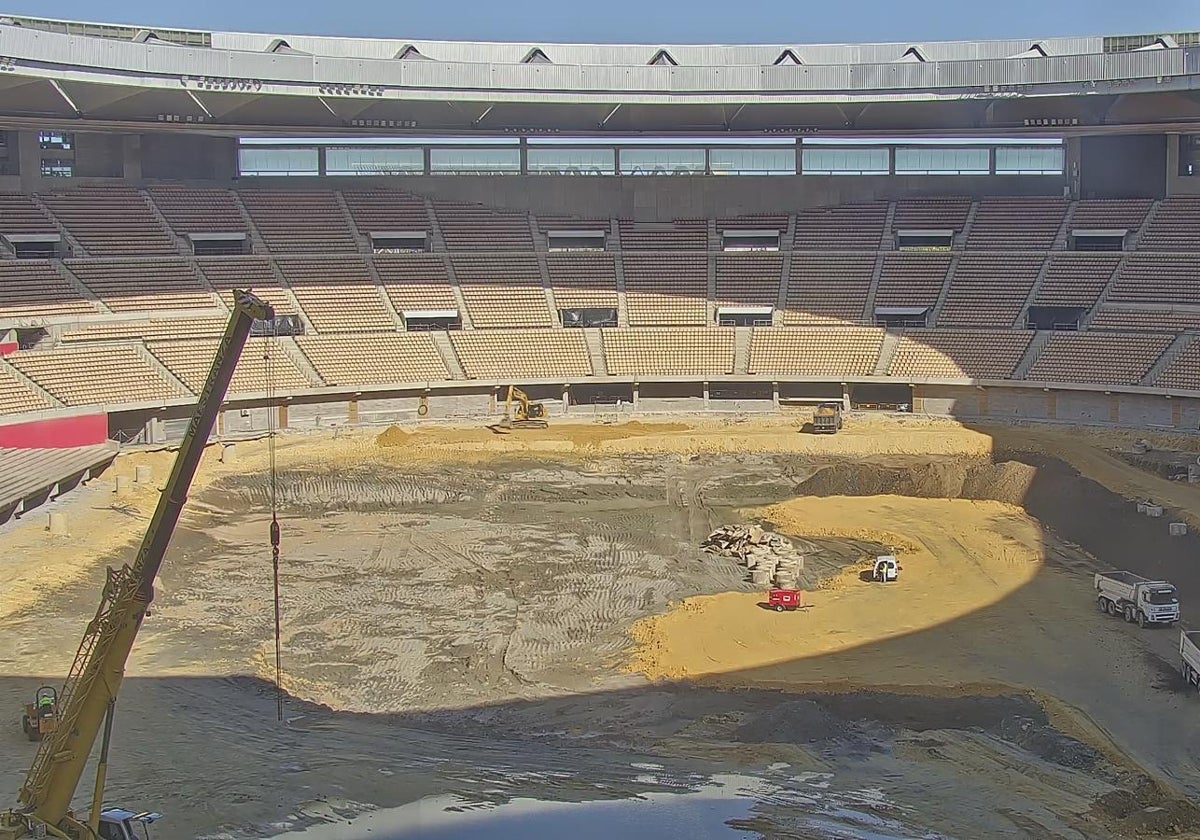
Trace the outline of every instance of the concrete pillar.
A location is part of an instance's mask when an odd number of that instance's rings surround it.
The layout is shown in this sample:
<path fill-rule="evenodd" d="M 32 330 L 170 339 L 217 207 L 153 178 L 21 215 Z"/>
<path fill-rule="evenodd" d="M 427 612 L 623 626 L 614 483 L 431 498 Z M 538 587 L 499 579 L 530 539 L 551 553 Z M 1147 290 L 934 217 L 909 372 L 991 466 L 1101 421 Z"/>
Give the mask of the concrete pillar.
<path fill-rule="evenodd" d="M 128 134 L 122 136 L 123 158 L 123 175 L 126 180 L 141 181 L 142 175 L 141 134 Z"/>
<path fill-rule="evenodd" d="M 282 403 L 278 405 L 277 428 L 280 429 L 284 429 L 288 428 L 288 415 L 289 407 L 287 403 Z"/>
<path fill-rule="evenodd" d="M 38 138 L 38 131 L 17 131 L 17 160 L 23 188 L 32 191 L 37 188 L 41 175 L 41 150 Z"/>
<path fill-rule="evenodd" d="M 989 394 L 986 389 L 980 388 L 977 392 L 978 412 L 979 416 L 988 416 L 989 412 Z"/>
<path fill-rule="evenodd" d="M 842 395 L 843 411 L 851 411 L 851 400 L 848 383 L 841 383 L 842 391 Z"/>
<path fill-rule="evenodd" d="M 709 385 L 708 381 L 703 381 L 703 406 L 706 411 L 709 407 Z"/>
<path fill-rule="evenodd" d="M 1178 428 L 1183 425 L 1183 404 L 1176 400 L 1172 400 L 1172 426 Z"/>
<path fill-rule="evenodd" d="M 568 414 L 571 406 L 570 391 L 570 385 L 565 382 L 562 386 L 562 411 L 563 415 Z"/>
<path fill-rule="evenodd" d="M 1047 418 L 1052 419 L 1057 419 L 1057 394 L 1053 391 L 1048 391 L 1046 395 L 1046 408 Z"/>
<path fill-rule="evenodd" d="M 115 493 L 119 496 L 125 496 L 129 494 L 131 490 L 131 482 L 129 477 L 118 475 L 115 479 Z"/>
<path fill-rule="evenodd" d="M 525 175 L 529 174 L 528 163 L 528 139 L 522 136 L 519 140 L 519 170 L 521 175 Z"/>
<path fill-rule="evenodd" d="M 134 480 L 136 483 L 144 485 L 149 484 L 152 480 L 152 468 L 148 465 L 139 465 L 135 467 Z"/>
<path fill-rule="evenodd" d="M 160 444 L 164 442 L 166 436 L 164 424 L 161 418 L 153 417 L 146 421 L 144 428 L 144 439 L 147 444 Z"/>
<path fill-rule="evenodd" d="M 910 384 L 910 402 L 912 413 L 924 413 L 924 408 L 923 397 L 919 392 L 917 386 Z"/>
<path fill-rule="evenodd" d="M 1110 421 L 1115 424 L 1119 424 L 1120 420 L 1120 400 L 1119 395 L 1113 394 L 1109 395 L 1110 411 Z"/>
<path fill-rule="evenodd" d="M 218 413 L 216 427 L 218 437 L 225 435 L 225 411 L 222 410 Z"/>
<path fill-rule="evenodd" d="M 777 413 L 780 409 L 780 390 L 778 381 L 774 381 L 772 384 L 772 396 L 773 408 Z"/>
<path fill-rule="evenodd" d="M 51 512 L 48 517 L 48 530 L 51 535 L 60 536 L 68 535 L 67 519 L 65 513 L 57 512 Z"/>
<path fill-rule="evenodd" d="M 357 425 L 359 421 L 359 403 L 357 399 L 351 399 L 348 403 L 348 423 L 351 425 Z"/>
<path fill-rule="evenodd" d="M 220 457 L 220 462 L 226 464 L 235 462 L 237 458 L 237 453 L 235 445 L 231 444 L 228 444 L 222 447 Z"/>
<path fill-rule="evenodd" d="M 640 390 L 639 383 L 634 382 L 632 386 L 632 408 L 633 412 L 637 412 L 639 409 L 639 392 Z"/>
<path fill-rule="evenodd" d="M 1070 199 L 1078 199 L 1080 195 L 1081 173 L 1081 140 L 1078 136 L 1064 137 L 1064 165 L 1067 184 L 1067 194 Z"/>

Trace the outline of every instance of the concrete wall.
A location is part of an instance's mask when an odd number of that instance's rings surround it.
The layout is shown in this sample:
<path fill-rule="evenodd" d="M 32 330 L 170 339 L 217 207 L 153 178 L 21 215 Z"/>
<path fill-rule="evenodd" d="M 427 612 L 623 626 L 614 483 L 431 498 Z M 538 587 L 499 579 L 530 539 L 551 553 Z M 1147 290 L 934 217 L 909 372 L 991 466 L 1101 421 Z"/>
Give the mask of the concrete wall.
<path fill-rule="evenodd" d="M 981 416 L 980 397 L 982 392 L 974 386 L 922 386 L 913 387 L 913 412 L 926 414 L 967 418 L 976 418 Z"/>
<path fill-rule="evenodd" d="M 231 181 L 236 173 L 237 139 L 177 133 L 169 134 L 148 134 L 140 136 L 141 177 L 148 180 Z"/>

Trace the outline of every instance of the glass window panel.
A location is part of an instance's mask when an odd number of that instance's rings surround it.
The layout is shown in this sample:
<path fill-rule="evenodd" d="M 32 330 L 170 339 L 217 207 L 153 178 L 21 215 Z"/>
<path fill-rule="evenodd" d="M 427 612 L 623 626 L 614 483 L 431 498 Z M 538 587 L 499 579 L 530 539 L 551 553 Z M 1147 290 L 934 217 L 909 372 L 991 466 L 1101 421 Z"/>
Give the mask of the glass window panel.
<path fill-rule="evenodd" d="M 1064 165 L 1062 146 L 1031 146 L 1029 147 L 998 147 L 996 153 L 996 170 L 998 174 L 1062 174 Z"/>
<path fill-rule="evenodd" d="M 534 148 L 530 147 L 527 156 L 529 173 L 573 174 L 592 175 L 611 175 L 615 173 L 615 149 L 563 148 Z"/>
<path fill-rule="evenodd" d="M 326 152 L 326 171 L 328 175 L 419 174 L 424 173 L 424 159 L 423 150 L 417 147 L 374 148 L 368 147 L 329 147 Z"/>
<path fill-rule="evenodd" d="M 671 175 L 676 174 L 705 173 L 705 156 L 703 148 L 681 149 L 624 148 L 620 150 L 621 175 Z"/>
<path fill-rule="evenodd" d="M 850 175 L 889 174 L 888 152 L 887 148 L 849 148 L 804 148 L 803 153 L 803 174 Z"/>
<path fill-rule="evenodd" d="M 713 148 L 710 153 L 710 163 L 713 174 L 738 175 L 795 175 L 795 149 L 733 149 Z"/>
<path fill-rule="evenodd" d="M 895 170 L 898 174 L 950 175 L 964 174 L 989 174 L 989 149 L 983 148 L 897 147 Z"/>
<path fill-rule="evenodd" d="M 520 151 L 516 148 L 432 148 L 431 153 L 431 173 L 501 174 L 520 173 Z"/>
<path fill-rule="evenodd" d="M 252 176 L 318 175 L 318 150 L 314 147 L 282 148 L 266 148 L 244 147 L 239 150 L 239 171 L 241 175 Z"/>

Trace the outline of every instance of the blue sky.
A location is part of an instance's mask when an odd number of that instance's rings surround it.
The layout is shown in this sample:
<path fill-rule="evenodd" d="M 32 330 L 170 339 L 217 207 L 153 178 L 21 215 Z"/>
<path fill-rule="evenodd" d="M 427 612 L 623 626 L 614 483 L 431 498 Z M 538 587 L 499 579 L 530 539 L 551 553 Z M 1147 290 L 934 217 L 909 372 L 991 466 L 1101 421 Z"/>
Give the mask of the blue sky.
<path fill-rule="evenodd" d="M 421 0 L 217 0 L 169 3 L 149 0 L 97 3 L 93 0 L 0 0 L 0 10 L 11 14 L 208 29 L 394 37 L 420 39 L 668 43 L 792 43 L 863 41 L 904 41 L 1140 33 L 1200 29 L 1200 0 L 849 0 L 589 0 L 454 0 L 438 3 Z"/>

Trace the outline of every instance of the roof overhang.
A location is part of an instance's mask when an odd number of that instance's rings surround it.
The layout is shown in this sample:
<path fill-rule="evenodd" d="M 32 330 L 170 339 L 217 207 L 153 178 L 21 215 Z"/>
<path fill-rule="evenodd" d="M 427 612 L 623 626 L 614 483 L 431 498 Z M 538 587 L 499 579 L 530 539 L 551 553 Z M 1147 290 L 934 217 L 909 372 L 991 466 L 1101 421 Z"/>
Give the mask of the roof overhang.
<path fill-rule="evenodd" d="M 932 307 L 926 306 L 877 306 L 874 311 L 877 316 L 915 316 L 925 314 Z"/>
<path fill-rule="evenodd" d="M 1128 229 L 1071 229 L 1071 237 L 1125 237 L 1128 233 Z"/>
<path fill-rule="evenodd" d="M 401 312 L 402 317 L 407 320 L 416 319 L 455 319 L 459 317 L 458 309 L 452 309 L 434 310 L 405 310 Z"/>
<path fill-rule="evenodd" d="M 422 42 L 412 45 L 434 61 L 397 60 L 398 40 L 211 33 L 211 46 L 188 46 L 148 39 L 142 43 L 0 24 L 0 125 L 15 127 L 198 131 L 229 135 L 532 135 L 540 133 L 725 135 L 808 134 L 896 136 L 931 133 L 985 137 L 996 133 L 1041 135 L 1195 129 L 1200 123 L 1200 47 L 1167 47 L 1136 52 L 1104 53 L 1101 39 L 1048 39 L 1040 42 L 1053 57 L 1005 58 L 1028 48 L 1028 42 L 1011 41 L 865 45 L 737 46 L 542 45 L 555 63 L 520 63 L 531 45 Z M 678 65 L 646 65 L 655 49 L 666 49 Z M 783 48 L 792 49 L 804 64 L 773 64 Z M 265 52 L 276 40 L 286 40 L 290 51 Z M 896 61 L 913 48 L 924 60 Z"/>
<path fill-rule="evenodd" d="M 770 316 L 773 312 L 774 308 L 770 306 L 754 306 L 737 305 L 733 306 L 717 306 L 717 315 L 765 315 Z"/>
<path fill-rule="evenodd" d="M 234 241 L 243 241 L 247 238 L 245 232 L 192 232 L 186 234 L 187 239 L 193 242 L 211 242 Z"/>
<path fill-rule="evenodd" d="M 4 233 L 0 235 L 6 242 L 11 244 L 30 243 L 57 243 L 61 241 L 61 235 L 57 233 L 34 233 L 14 234 Z"/>

